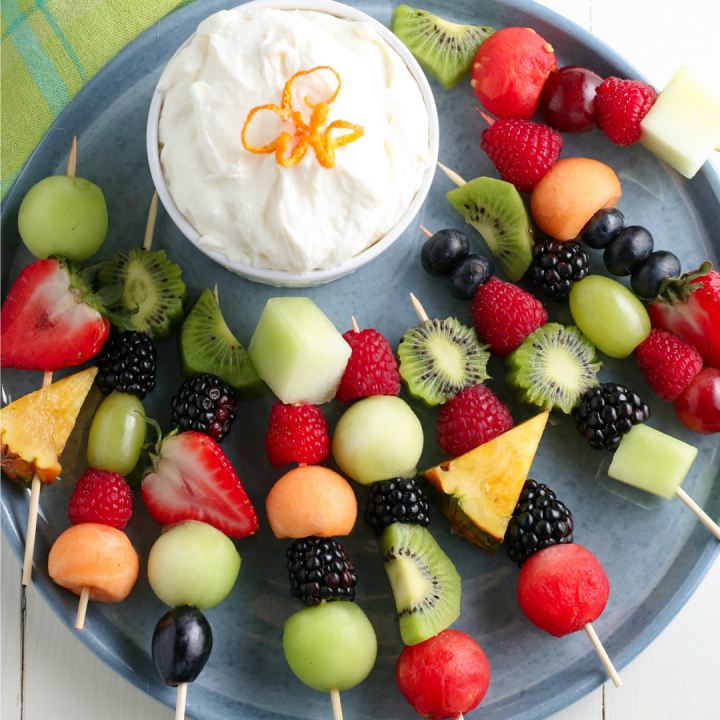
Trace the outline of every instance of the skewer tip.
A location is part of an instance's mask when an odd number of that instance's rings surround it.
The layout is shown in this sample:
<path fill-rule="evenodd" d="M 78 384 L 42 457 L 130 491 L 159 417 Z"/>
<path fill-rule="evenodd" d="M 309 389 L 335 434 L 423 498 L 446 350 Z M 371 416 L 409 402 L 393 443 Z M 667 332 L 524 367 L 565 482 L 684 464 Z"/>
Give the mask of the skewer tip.
<path fill-rule="evenodd" d="M 432 237 L 432 233 L 424 227 L 425 226 L 420 225 L 421 230 L 423 231 L 428 238 L 430 238 Z"/>
<path fill-rule="evenodd" d="M 67 177 L 75 177 L 76 172 L 77 156 L 77 139 L 74 134 L 71 147 L 68 158 L 66 173 Z"/>
<path fill-rule="evenodd" d="M 459 187 L 460 187 L 466 184 L 466 181 L 462 178 L 456 173 L 439 162 L 437 164 L 446 175 L 450 179 Z"/>
<path fill-rule="evenodd" d="M 616 688 L 621 687 L 623 683 L 619 675 L 615 669 L 609 657 L 590 622 L 583 627 L 590 640 L 603 665 L 608 673 Z"/>
<path fill-rule="evenodd" d="M 157 215 L 158 203 L 158 194 L 156 189 L 151 200 L 143 246 L 145 250 L 150 251 L 152 244 Z"/>
<path fill-rule="evenodd" d="M 429 318 L 421 304 L 411 291 L 410 297 L 412 304 L 421 322 L 426 322 Z"/>
<path fill-rule="evenodd" d="M 491 128 L 494 125 L 495 121 L 495 119 L 491 117 L 476 106 L 475 108 L 488 124 Z"/>
<path fill-rule="evenodd" d="M 75 629 L 79 631 L 83 631 L 85 617 L 86 615 L 89 597 L 89 586 L 83 586 L 80 597 L 78 607 L 76 618 Z"/>
<path fill-rule="evenodd" d="M 218 286 L 216 282 L 214 288 L 213 292 L 215 299 L 219 306 L 219 304 Z"/>
<path fill-rule="evenodd" d="M 351 316 L 352 326 L 354 333 L 359 333 L 360 331 L 359 327 L 354 316 Z"/>

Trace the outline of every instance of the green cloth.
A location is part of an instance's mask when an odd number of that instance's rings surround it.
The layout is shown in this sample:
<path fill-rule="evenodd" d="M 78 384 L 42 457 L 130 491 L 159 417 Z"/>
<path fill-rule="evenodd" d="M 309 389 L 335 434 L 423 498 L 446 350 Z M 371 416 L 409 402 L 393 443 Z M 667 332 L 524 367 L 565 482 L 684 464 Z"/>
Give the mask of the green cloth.
<path fill-rule="evenodd" d="M 0 73 L 1 197 L 5 196 L 26 160 L 57 116 L 87 81 L 124 46 L 163 16 L 192 0 L 1 0 Z"/>

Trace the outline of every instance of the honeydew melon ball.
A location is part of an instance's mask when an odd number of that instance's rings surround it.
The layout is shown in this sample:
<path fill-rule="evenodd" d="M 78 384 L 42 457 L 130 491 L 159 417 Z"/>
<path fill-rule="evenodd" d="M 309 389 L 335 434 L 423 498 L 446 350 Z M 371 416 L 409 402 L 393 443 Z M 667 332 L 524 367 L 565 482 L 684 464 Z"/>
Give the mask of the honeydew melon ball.
<path fill-rule="evenodd" d="M 220 531 L 208 524 L 194 520 L 187 520 L 172 526 L 161 535 L 151 549 L 148 561 L 148 580 L 157 597 L 171 607 L 189 605 L 205 611 L 222 601 L 230 592 L 238 576 L 241 559 L 231 540 Z"/>
<path fill-rule="evenodd" d="M 341 470 L 353 479 L 364 485 L 370 485 L 375 482 L 398 477 L 411 477 L 415 474 L 417 464 L 422 452 L 424 439 L 421 423 L 409 406 L 402 399 L 392 396 L 374 396 L 361 400 L 347 410 L 339 421 L 335 431 L 332 447 L 333 456 Z"/>
<path fill-rule="evenodd" d="M 366 678 L 374 666 L 377 654 L 377 640 L 373 627 L 365 614 L 354 602 L 334 601 L 319 606 L 307 607 L 291 616 L 284 624 L 283 646 L 286 659 L 293 672 L 303 683 L 320 692 L 345 691 L 354 687 Z"/>

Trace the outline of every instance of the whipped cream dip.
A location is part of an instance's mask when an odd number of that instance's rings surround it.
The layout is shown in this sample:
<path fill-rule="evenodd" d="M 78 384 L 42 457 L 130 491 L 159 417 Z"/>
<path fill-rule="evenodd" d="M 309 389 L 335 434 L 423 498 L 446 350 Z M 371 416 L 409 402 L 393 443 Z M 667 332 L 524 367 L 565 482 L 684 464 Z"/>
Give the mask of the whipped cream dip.
<path fill-rule="evenodd" d="M 158 128 L 161 167 L 169 191 L 180 212 L 201 236 L 200 244 L 223 254 L 231 261 L 262 268 L 299 272 L 335 267 L 371 246 L 395 225 L 417 194 L 429 163 L 429 117 L 419 87 L 399 55 L 366 23 L 340 19 L 326 13 L 269 9 L 239 9 L 215 13 L 200 24 L 192 42 L 169 63 L 158 86 L 164 97 Z M 330 66 L 341 78 L 340 91 L 331 103 L 323 128 L 339 119 L 363 127 L 362 137 L 335 150 L 335 167 L 323 168 L 311 147 L 293 167 L 281 167 L 273 154 L 254 154 L 244 148 L 240 134 L 251 110 L 262 105 L 280 105 L 283 88 L 294 74 L 321 66 Z M 327 102 L 338 86 L 332 72 L 319 71 L 293 82 L 293 106 L 308 123 L 311 111 L 305 103 Z M 284 131 L 292 135 L 296 127 L 269 111 L 260 111 L 248 126 L 248 139 L 253 146 L 265 146 Z M 346 131 L 335 129 L 331 136 L 340 137 Z"/>

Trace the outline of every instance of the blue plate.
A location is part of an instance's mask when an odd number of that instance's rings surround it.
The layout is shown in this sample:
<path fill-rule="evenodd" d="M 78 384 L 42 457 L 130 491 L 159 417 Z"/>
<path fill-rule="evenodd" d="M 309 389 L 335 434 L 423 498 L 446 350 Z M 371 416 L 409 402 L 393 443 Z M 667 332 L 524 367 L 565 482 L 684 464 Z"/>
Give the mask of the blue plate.
<path fill-rule="evenodd" d="M 616 667 L 622 668 L 655 638 L 692 594 L 718 552 L 718 543 L 680 502 L 659 502 L 606 480 L 609 455 L 591 451 L 567 416 L 552 416 L 533 464 L 531 476 L 550 485 L 574 513 L 577 541 L 593 551 L 606 569 L 611 585 L 610 603 L 594 625 Z M 243 562 L 239 580 L 227 600 L 206 613 L 215 631 L 215 647 L 206 669 L 188 691 L 188 715 L 196 720 L 331 717 L 329 698 L 302 685 L 290 672 L 282 653 L 282 623 L 299 607 L 289 594 L 284 554 L 289 542 L 274 539 L 262 510 L 267 492 L 282 471 L 270 467 L 263 448 L 272 395 L 245 403 L 224 446 L 260 515 L 260 533 L 237 543 Z M 102 186 L 108 204 L 111 227 L 100 258 L 141 244 L 152 187 L 145 154 L 145 123 L 150 97 L 167 59 L 205 16 L 234 4 L 231 0 L 209 0 L 192 4 L 162 20 L 119 53 L 76 97 L 44 137 L 4 201 L 2 216 L 2 291 L 32 259 L 17 234 L 17 209 L 26 191 L 44 176 L 63 173 L 72 134 L 79 137 L 78 174 Z M 608 679 L 584 632 L 558 640 L 535 629 L 523 615 L 515 599 L 518 572 L 502 548 L 495 558 L 450 533 L 448 523 L 434 510 L 431 529 L 463 577 L 462 614 L 455 627 L 470 633 L 486 651 L 493 672 L 480 715 L 487 720 L 538 719 L 567 706 Z M 246 346 L 267 299 L 279 295 L 309 295 L 342 331 L 350 329 L 350 316 L 383 332 L 394 345 L 416 318 L 407 296 L 413 290 L 432 317 L 455 316 L 470 325 L 469 303 L 452 299 L 442 282 L 425 275 L 419 261 L 422 233 L 411 229 L 382 256 L 353 275 L 326 286 L 298 292 L 251 284 L 210 261 L 182 236 L 161 210 L 153 243 L 181 265 L 192 303 L 202 288 L 218 283 L 221 303 L 229 326 Z M 624 189 L 619 205 L 629 222 L 653 231 L 657 247 L 674 250 L 687 270 L 719 255 L 720 181 L 709 165 L 688 182 L 641 147 L 618 148 L 597 131 L 565 138 L 564 156 L 594 157 L 615 168 Z M 357 602 L 369 615 L 379 638 L 379 658 L 369 678 L 342 698 L 347 718 L 416 718 L 396 688 L 393 668 L 403 646 L 376 539 L 361 521 L 344 544 L 360 575 Z M 155 623 L 167 608 L 153 595 L 143 571 L 129 598 L 121 604 L 91 603 L 81 639 L 97 656 L 134 685 L 172 707 L 176 691 L 159 683 L 150 658 L 150 640 Z M 470 0 L 422 4 L 431 11 L 460 22 L 532 27 L 554 46 L 560 65 L 585 64 L 604 76 L 639 77 L 637 70 L 583 29 L 532 2 L 488 0 L 480 6 Z M 91 396 L 63 458 L 63 478 L 42 492 L 35 559 L 34 584 L 62 621 L 72 628 L 78 598 L 52 583 L 47 574 L 47 556 L 54 539 L 68 527 L 66 504 L 74 482 L 86 466 L 84 450 L 89 421 L 99 396 Z M 605 359 L 602 381 L 619 380 L 641 393 L 653 408 L 649 425 L 695 445 L 701 450 L 683 487 L 715 518 L 720 517 L 720 484 L 716 483 L 718 438 L 691 434 L 676 420 L 672 406 L 652 395 L 633 360 Z M 478 145 L 482 125 L 469 82 L 447 91 L 431 80 L 438 104 L 441 124 L 440 160 L 466 178 L 497 174 Z M 159 343 L 159 386 L 144 402 L 147 413 L 168 427 L 170 398 L 181 382 L 175 338 Z M 2 478 L 2 527 L 19 558 L 22 554 L 28 506 L 27 490 Z M 417 222 L 431 229 L 464 225 L 444 196 L 453 185 L 439 172 Z M 136 491 L 134 516 L 126 531 L 144 563 L 161 528 L 147 514 Z M 510 406 L 516 424 L 534 414 L 534 410 L 516 402 L 503 380 L 503 361 L 491 359 L 489 386 Z M 8 370 L 3 373 L 3 397 L 16 398 L 40 387 L 41 373 Z M 434 438 L 435 411 L 412 402 L 427 431 L 421 468 L 443 459 Z M 387 25 L 393 4 L 362 0 L 354 4 Z M 550 320 L 572 324 L 568 308 L 549 304 Z M 332 428 L 343 410 L 338 403 L 322 407 Z M 475 251 L 487 251 L 480 237 L 468 227 Z M 592 253 L 593 271 L 605 272 L 599 253 Z M 361 509 L 367 490 L 355 486 Z"/>

